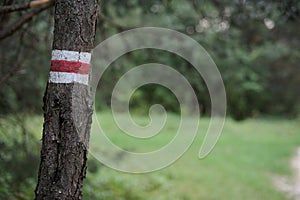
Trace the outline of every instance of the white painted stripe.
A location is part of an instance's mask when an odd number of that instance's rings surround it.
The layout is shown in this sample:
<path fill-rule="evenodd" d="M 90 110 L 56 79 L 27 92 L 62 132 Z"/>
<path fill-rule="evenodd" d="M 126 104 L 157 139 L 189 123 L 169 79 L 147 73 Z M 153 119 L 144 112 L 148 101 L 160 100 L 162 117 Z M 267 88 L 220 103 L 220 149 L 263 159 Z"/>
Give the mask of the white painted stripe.
<path fill-rule="evenodd" d="M 88 85 L 88 75 L 80 74 L 71 73 L 63 72 L 54 72 L 50 71 L 50 73 L 49 82 L 54 83 L 71 83 L 75 82 L 83 84 Z"/>
<path fill-rule="evenodd" d="M 74 61 L 88 63 L 90 63 L 91 57 L 91 53 L 85 52 L 68 51 L 66 50 L 52 50 L 52 60 L 59 60 Z"/>

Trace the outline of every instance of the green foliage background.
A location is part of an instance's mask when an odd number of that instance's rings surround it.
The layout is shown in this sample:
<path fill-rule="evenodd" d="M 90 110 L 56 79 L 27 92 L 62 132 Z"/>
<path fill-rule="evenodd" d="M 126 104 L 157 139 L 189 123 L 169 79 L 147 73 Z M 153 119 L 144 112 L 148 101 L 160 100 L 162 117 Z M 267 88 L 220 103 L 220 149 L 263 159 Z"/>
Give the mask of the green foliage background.
<path fill-rule="evenodd" d="M 299 113 L 299 96 L 300 73 L 299 62 L 300 58 L 299 43 L 299 2 L 294 0 L 282 1 L 221 1 L 217 0 L 209 1 L 196 0 L 190 1 L 169 0 L 153 1 L 146 1 L 134 0 L 120 3 L 119 1 L 113 0 L 111 1 L 100 1 L 101 15 L 98 21 L 96 44 L 114 34 L 134 27 L 153 26 L 173 29 L 189 35 L 201 44 L 211 56 L 221 72 L 226 87 L 229 115 L 239 120 L 260 115 L 272 115 L 296 117 Z M 0 75 L 5 76 L 17 67 L 17 69 L 13 76 L 0 85 L 1 100 L 0 98 L 1 114 L 16 112 L 41 112 L 42 98 L 48 74 L 53 30 L 52 11 L 48 11 L 38 16 L 14 35 L 1 41 L 0 57 L 1 61 Z M 152 62 L 156 62 L 168 65 L 182 73 L 189 81 L 197 93 L 202 113 L 209 116 L 210 108 L 210 102 L 206 87 L 202 79 L 188 62 L 175 55 L 162 51 L 149 49 L 131 52 L 118 59 L 109 67 L 101 81 L 103 88 L 99 88 L 96 101 L 97 109 L 105 108 L 110 106 L 110 94 L 117 80 L 127 71 L 137 65 Z M 139 89 L 132 99 L 131 107 L 139 113 L 146 113 L 150 104 L 157 102 L 164 104 L 169 111 L 178 112 L 177 99 L 167 90 L 158 86 L 146 86 Z M 2 27 L 15 21 L 20 14 L 14 13 L 2 20 Z"/>

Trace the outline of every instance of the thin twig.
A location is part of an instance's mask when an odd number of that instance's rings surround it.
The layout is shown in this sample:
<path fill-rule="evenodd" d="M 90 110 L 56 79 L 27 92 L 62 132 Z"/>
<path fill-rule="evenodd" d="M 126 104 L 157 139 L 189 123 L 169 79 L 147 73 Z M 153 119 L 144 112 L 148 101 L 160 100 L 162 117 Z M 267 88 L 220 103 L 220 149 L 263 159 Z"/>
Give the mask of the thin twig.
<path fill-rule="evenodd" d="M 51 6 L 52 6 L 53 3 L 51 1 L 51 3 L 43 5 L 39 7 L 33 9 L 27 13 L 18 21 L 12 25 L 6 28 L 2 31 L 0 33 L 0 40 L 1 40 L 11 35 L 19 29 L 26 23 L 30 21 L 33 17 L 34 16 L 45 10 Z"/>
<path fill-rule="evenodd" d="M 6 74 L 1 78 L 0 83 L 0 88 L 2 87 L 4 83 L 5 83 L 12 77 L 23 67 L 22 63 L 24 59 L 24 58 L 28 57 L 28 56 L 30 53 L 30 51 L 27 51 L 23 57 L 18 59 L 13 69 L 12 69 Z"/>
<path fill-rule="evenodd" d="M 30 3 L 28 2 L 21 4 L 15 4 L 11 5 L 3 6 L 0 7 L 0 14 L 12 12 L 17 11 L 24 10 L 30 8 Z"/>
<path fill-rule="evenodd" d="M 0 7 L 0 14 L 2 14 L 12 12 L 24 10 L 35 7 L 43 5 L 48 3 L 52 1 L 53 0 L 36 0 L 34 1 L 28 2 L 20 4 L 16 4 L 3 6 Z"/>

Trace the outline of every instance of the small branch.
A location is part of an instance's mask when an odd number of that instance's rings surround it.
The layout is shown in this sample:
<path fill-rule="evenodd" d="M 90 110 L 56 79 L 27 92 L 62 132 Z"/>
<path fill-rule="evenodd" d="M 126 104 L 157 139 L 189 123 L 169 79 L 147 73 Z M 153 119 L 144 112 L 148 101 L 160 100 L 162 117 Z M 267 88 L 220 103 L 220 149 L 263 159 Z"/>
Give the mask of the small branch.
<path fill-rule="evenodd" d="M 28 1 L 27 3 L 19 4 L 15 4 L 11 5 L 3 6 L 0 7 L 0 14 L 12 12 L 17 11 L 24 10 L 30 8 L 30 4 Z"/>
<path fill-rule="evenodd" d="M 18 21 L 10 26 L 6 28 L 2 31 L 0 33 L 0 40 L 1 40 L 11 35 L 19 29 L 26 23 L 30 21 L 33 17 L 34 16 L 45 10 L 51 6 L 52 6 L 52 1 L 51 3 L 43 5 L 33 9 L 27 13 Z"/>
<path fill-rule="evenodd" d="M 22 65 L 24 58 L 27 58 L 31 51 L 29 50 L 27 51 L 26 51 L 25 55 L 20 58 L 20 56 L 18 56 L 15 66 L 6 74 L 4 75 L 3 76 L 0 80 L 0 90 L 2 86 L 12 77 L 22 68 Z M 17 54 L 19 55 L 19 53 Z"/>
<path fill-rule="evenodd" d="M 15 4 L 11 5 L 3 6 L 0 7 L 0 14 L 8 13 L 11 12 L 24 10 L 35 7 L 43 5 L 48 3 L 52 1 L 53 0 L 37 0 L 33 1 L 21 4 Z"/>
<path fill-rule="evenodd" d="M 30 8 L 31 8 L 43 5 L 49 3 L 54 3 L 54 0 L 34 0 L 36 1 L 31 1 L 30 4 Z"/>

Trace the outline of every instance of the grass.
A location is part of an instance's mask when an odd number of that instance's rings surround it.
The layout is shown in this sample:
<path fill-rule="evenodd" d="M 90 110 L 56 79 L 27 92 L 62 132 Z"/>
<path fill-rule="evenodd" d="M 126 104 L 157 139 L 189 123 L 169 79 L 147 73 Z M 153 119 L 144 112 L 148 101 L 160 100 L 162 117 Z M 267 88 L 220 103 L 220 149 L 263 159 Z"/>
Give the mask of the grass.
<path fill-rule="evenodd" d="M 201 118 L 199 132 L 194 142 L 184 155 L 170 166 L 158 171 L 146 174 L 128 174 L 116 171 L 100 164 L 90 154 L 86 184 L 84 188 L 84 199 L 127 200 L 141 199 L 146 200 L 150 199 L 175 200 L 245 200 L 286 200 L 286 195 L 274 188 L 271 177 L 276 175 L 292 176 L 290 165 L 290 160 L 300 143 L 300 125 L 299 120 L 275 119 L 251 119 L 240 122 L 227 119 L 221 136 L 213 151 L 209 156 L 202 160 L 198 160 L 198 152 L 209 122 L 209 118 Z M 149 139 L 135 139 L 124 134 L 115 124 L 109 113 L 98 113 L 99 121 L 113 143 L 125 149 L 135 152 L 146 152 L 155 150 L 162 147 L 173 139 L 181 119 L 176 115 L 169 115 L 168 121 L 161 133 Z M 41 137 L 42 121 L 41 117 L 30 117 L 26 125 L 29 132 L 33 132 L 39 140 Z M 134 118 L 138 124 L 145 125 L 149 122 L 149 118 L 136 116 Z M 11 126 L 2 123 L 1 125 L 5 132 L 12 132 L 17 131 L 15 126 Z M 33 196 L 34 183 L 28 189 Z M 126 157 L 120 160 L 126 163 Z"/>
<path fill-rule="evenodd" d="M 193 144 L 185 154 L 172 165 L 159 171 L 146 174 L 127 174 L 102 166 L 97 174 L 87 173 L 88 180 L 100 180 L 113 179 L 117 178 L 144 199 L 180 199 L 184 200 L 189 199 L 193 200 L 198 199 L 211 200 L 215 199 L 230 200 L 254 200 L 281 200 L 286 199 L 285 195 L 274 188 L 271 177 L 274 175 L 291 175 L 291 170 L 289 164 L 296 147 L 300 146 L 299 122 L 282 119 L 252 119 L 241 122 L 236 122 L 230 119 L 227 119 L 223 132 L 216 146 L 211 154 L 203 160 L 199 160 L 197 156 L 204 134 L 209 122 L 209 118 L 203 118 L 200 123 L 200 130 L 198 135 Z M 175 115 L 171 115 L 168 122 L 160 134 L 147 140 L 135 139 L 126 135 L 116 127 L 111 117 L 108 113 L 99 113 L 98 118 L 111 141 L 122 148 L 136 152 L 143 152 L 152 151 L 163 146 L 173 138 L 178 126 L 180 118 Z M 135 117 L 138 123 L 144 125 L 150 121 L 147 117 Z M 92 192 L 101 191 L 101 186 Z M 126 158 L 122 159 L 126 162 Z"/>

